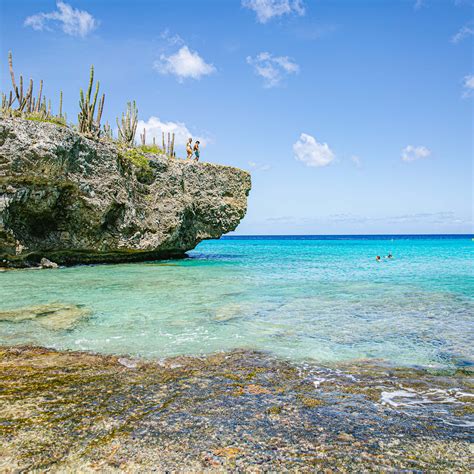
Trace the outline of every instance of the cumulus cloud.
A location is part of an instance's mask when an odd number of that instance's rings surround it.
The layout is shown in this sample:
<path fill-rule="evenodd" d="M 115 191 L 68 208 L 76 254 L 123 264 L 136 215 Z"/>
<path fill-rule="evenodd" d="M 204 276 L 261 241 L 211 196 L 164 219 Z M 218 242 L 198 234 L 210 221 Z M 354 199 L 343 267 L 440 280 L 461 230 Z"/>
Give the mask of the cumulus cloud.
<path fill-rule="evenodd" d="M 158 117 L 152 116 L 147 121 L 139 120 L 137 126 L 137 136 L 142 133 L 145 128 L 146 132 L 146 140 L 147 144 L 151 144 L 154 138 L 158 146 L 161 146 L 162 140 L 162 132 L 165 132 L 165 140 L 167 140 L 167 134 L 175 133 L 175 146 L 184 146 L 189 138 L 193 138 L 193 140 L 199 140 L 202 147 L 206 146 L 209 142 L 209 138 L 193 135 L 186 125 L 181 122 L 173 122 L 171 121 L 167 122 L 161 121 Z"/>
<path fill-rule="evenodd" d="M 407 145 L 402 151 L 401 155 L 401 159 L 406 162 L 411 162 L 420 159 L 429 157 L 431 155 L 431 151 L 427 147 L 423 146 L 419 146 Z"/>
<path fill-rule="evenodd" d="M 249 161 L 248 164 L 251 169 L 258 171 L 267 171 L 271 169 L 271 166 L 267 164 L 263 164 L 251 161 Z"/>
<path fill-rule="evenodd" d="M 267 52 L 262 52 L 254 58 L 248 56 L 246 59 L 249 65 L 253 66 L 255 73 L 264 79 L 264 88 L 270 88 L 278 86 L 280 84 L 284 77 L 290 74 L 297 74 L 299 71 L 299 66 L 287 56 L 274 56 Z"/>
<path fill-rule="evenodd" d="M 295 159 L 302 162 L 306 165 L 312 167 L 323 167 L 329 165 L 334 160 L 335 156 L 333 152 L 330 148 L 327 143 L 319 143 L 313 136 L 303 133 L 302 132 L 299 139 L 294 143 L 293 148 Z"/>
<path fill-rule="evenodd" d="M 159 60 L 155 61 L 154 65 L 154 69 L 160 73 L 165 75 L 170 74 L 176 76 L 181 83 L 185 78 L 199 79 L 204 76 L 214 73 L 216 70 L 214 66 L 205 62 L 203 58 L 196 52 L 190 50 L 185 44 L 174 54 L 167 56 L 164 54 L 161 55 Z"/>
<path fill-rule="evenodd" d="M 473 96 L 474 92 L 474 75 L 468 75 L 464 77 L 463 86 L 464 89 L 463 96 L 465 98 Z"/>
<path fill-rule="evenodd" d="M 472 24 L 468 24 L 459 29 L 459 30 L 456 34 L 452 36 L 451 41 L 452 43 L 457 44 L 467 38 L 473 35 L 474 35 L 474 25 Z"/>
<path fill-rule="evenodd" d="M 261 23 L 267 23 L 269 20 L 286 15 L 295 15 L 302 16 L 305 14 L 305 10 L 302 0 L 242 0 L 242 6 L 254 11 L 257 17 L 257 21 Z"/>
<path fill-rule="evenodd" d="M 98 26 L 98 22 L 89 12 L 73 8 L 71 5 L 61 1 L 56 2 L 57 10 L 47 13 L 41 12 L 30 16 L 25 19 L 24 25 L 31 27 L 35 30 L 40 31 L 46 30 L 51 31 L 52 29 L 50 25 L 58 25 L 64 33 L 73 36 L 85 37 Z"/>

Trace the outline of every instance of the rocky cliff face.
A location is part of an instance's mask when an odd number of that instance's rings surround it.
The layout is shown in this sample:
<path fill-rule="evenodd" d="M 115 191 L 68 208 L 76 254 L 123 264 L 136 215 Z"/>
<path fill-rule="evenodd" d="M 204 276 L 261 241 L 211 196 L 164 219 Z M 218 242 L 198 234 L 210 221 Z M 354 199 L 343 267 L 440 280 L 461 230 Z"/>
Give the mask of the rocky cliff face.
<path fill-rule="evenodd" d="M 45 257 L 62 264 L 141 260 L 158 258 L 179 257 L 205 239 L 219 238 L 222 234 L 235 229 L 246 212 L 247 198 L 251 185 L 249 173 L 239 169 L 207 163 L 197 163 L 134 150 L 125 150 L 112 143 L 92 141 L 65 127 L 19 119 L 0 119 L 0 265 L 18 266 L 35 264 Z"/>

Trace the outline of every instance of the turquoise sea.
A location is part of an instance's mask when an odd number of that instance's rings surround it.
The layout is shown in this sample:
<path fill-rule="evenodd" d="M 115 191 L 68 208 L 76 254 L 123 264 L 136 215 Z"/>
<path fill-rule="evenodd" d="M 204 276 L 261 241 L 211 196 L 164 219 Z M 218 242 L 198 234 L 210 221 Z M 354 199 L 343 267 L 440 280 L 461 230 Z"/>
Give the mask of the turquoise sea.
<path fill-rule="evenodd" d="M 0 344 L 32 344 L 64 349 L 83 350 L 156 358 L 182 354 L 196 355 L 239 348 L 264 350 L 291 360 L 324 363 L 363 359 L 375 359 L 399 365 L 433 367 L 463 366 L 473 363 L 474 317 L 474 240 L 467 236 L 369 236 L 227 237 L 220 240 L 203 242 L 185 260 L 132 264 L 79 266 L 54 270 L 21 270 L 0 273 L 0 311 L 54 303 L 76 305 L 89 313 L 72 328 L 61 330 L 44 327 L 36 319 L 17 322 L 0 322 Z M 382 256 L 381 262 L 376 262 L 375 255 Z M 393 259 L 384 258 L 391 251 Z"/>

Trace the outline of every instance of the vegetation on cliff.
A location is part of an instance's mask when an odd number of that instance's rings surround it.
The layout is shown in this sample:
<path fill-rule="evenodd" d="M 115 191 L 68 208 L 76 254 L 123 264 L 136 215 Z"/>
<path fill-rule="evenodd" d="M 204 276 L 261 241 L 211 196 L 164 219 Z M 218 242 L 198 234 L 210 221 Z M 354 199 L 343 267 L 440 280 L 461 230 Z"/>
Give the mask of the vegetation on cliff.
<path fill-rule="evenodd" d="M 94 140 L 115 142 L 127 149 L 134 149 L 136 145 L 136 137 L 138 118 L 138 111 L 135 101 L 127 103 L 127 107 L 120 120 L 117 117 L 118 137 L 114 138 L 112 128 L 109 123 L 101 124 L 105 100 L 104 92 L 99 98 L 100 83 L 94 81 L 94 66 L 91 66 L 88 86 L 85 93 L 81 87 L 80 92 L 79 109 L 77 125 L 67 122 L 66 114 L 63 114 L 63 92 L 60 90 L 58 113 L 53 113 L 51 100 L 42 95 L 43 89 L 43 80 L 40 81 L 37 97 L 34 88 L 34 81 L 30 79 L 28 88 L 25 90 L 23 75 L 19 75 L 19 84 L 14 73 L 12 52 L 10 50 L 8 59 L 12 88 L 8 93 L 1 93 L 1 104 L 0 115 L 5 118 L 21 118 L 33 121 L 49 123 L 72 128 L 86 137 Z M 126 150 L 123 154 L 125 158 L 129 159 L 135 164 L 140 160 L 139 166 L 143 167 L 143 159 L 147 158 L 140 152 L 165 155 L 169 158 L 176 157 L 175 146 L 175 134 L 167 133 L 167 142 L 163 131 L 161 148 L 156 145 L 154 137 L 151 145 L 146 143 L 146 128 L 140 135 L 140 149 L 138 153 Z"/>

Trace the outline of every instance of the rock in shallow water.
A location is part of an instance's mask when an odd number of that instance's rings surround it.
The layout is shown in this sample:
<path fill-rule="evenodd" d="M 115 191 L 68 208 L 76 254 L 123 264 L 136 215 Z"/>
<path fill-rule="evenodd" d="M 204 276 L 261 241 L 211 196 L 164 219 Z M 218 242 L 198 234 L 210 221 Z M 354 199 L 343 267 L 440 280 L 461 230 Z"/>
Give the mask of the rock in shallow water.
<path fill-rule="evenodd" d="M 134 371 L 123 366 L 124 358 L 73 352 L 57 352 L 44 348 L 0 348 L 0 445 L 0 470 L 21 471 L 47 470 L 54 472 L 204 472 L 213 471 L 252 472 L 281 471 L 314 472 L 352 472 L 419 471 L 468 472 L 472 437 L 467 426 L 446 424 L 467 419 L 473 402 L 466 396 L 471 382 L 468 374 L 432 375 L 420 370 L 390 368 L 360 363 L 338 370 L 307 365 L 299 366 L 258 353 L 243 351 L 216 354 L 201 358 L 179 357 L 158 362 L 134 360 Z M 437 396 L 422 407 L 405 406 L 400 409 L 382 404 L 380 393 L 399 389 L 401 383 L 406 389 Z M 440 398 L 441 392 L 450 396 L 457 393 L 455 404 Z M 314 377 L 318 377 L 319 385 L 315 388 Z M 454 412 L 465 406 L 462 413 Z"/>
<path fill-rule="evenodd" d="M 40 266 L 43 268 L 48 269 L 55 269 L 59 267 L 57 263 L 51 261 L 45 258 L 42 258 L 40 262 Z"/>
<path fill-rule="evenodd" d="M 113 143 L 92 141 L 66 127 L 20 119 L 0 119 L 0 261 L 0 265 L 19 266 L 38 263 L 43 256 L 60 264 L 131 261 L 182 256 L 204 239 L 219 238 L 222 234 L 235 229 L 245 214 L 251 185 L 249 173 L 232 167 L 177 159 L 169 159 L 162 155 L 122 149 Z M 139 161 L 132 159 L 137 153 L 140 157 Z"/>
<path fill-rule="evenodd" d="M 82 319 L 87 317 L 91 314 L 89 310 L 81 306 L 55 303 L 42 305 L 26 307 L 17 309 L 0 311 L 0 321 L 9 322 L 35 321 L 43 327 L 50 330 L 63 330 L 70 329 L 76 325 Z"/>

